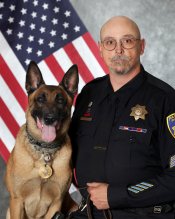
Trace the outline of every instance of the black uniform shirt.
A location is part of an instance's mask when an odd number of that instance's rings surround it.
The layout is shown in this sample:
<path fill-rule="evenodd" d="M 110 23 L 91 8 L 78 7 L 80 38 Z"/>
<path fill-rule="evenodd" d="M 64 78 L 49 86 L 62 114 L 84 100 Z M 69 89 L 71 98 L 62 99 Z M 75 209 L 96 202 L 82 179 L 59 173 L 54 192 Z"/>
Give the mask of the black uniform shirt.
<path fill-rule="evenodd" d="M 70 130 L 70 134 L 73 146 L 73 161 L 75 168 L 77 182 L 79 187 L 85 187 L 87 182 L 104 182 L 109 184 L 108 191 L 108 200 L 111 209 L 120 208 L 142 207 L 151 206 L 157 204 L 170 202 L 175 200 L 175 98 L 175 94 L 174 89 L 162 81 L 149 74 L 142 68 L 141 72 L 133 79 L 116 92 L 113 91 L 108 75 L 94 80 L 86 85 L 79 96 L 78 96 Z M 86 195 L 82 190 L 82 195 Z"/>

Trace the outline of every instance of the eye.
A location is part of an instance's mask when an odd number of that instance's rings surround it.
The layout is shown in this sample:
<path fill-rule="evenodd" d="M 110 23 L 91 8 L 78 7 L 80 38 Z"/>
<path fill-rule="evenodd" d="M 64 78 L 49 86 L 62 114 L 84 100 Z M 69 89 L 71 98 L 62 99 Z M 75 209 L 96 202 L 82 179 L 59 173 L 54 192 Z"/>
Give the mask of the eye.
<path fill-rule="evenodd" d="M 122 38 L 122 43 L 127 44 L 133 44 L 134 40 L 133 38 L 124 38 L 123 40 Z"/>
<path fill-rule="evenodd" d="M 105 40 L 105 44 L 107 45 L 111 45 L 115 44 L 115 40 L 111 39 L 107 39 L 109 40 Z"/>
<path fill-rule="evenodd" d="M 59 104 L 63 104 L 67 101 L 63 98 L 62 94 L 57 94 L 56 97 L 56 102 Z"/>
<path fill-rule="evenodd" d="M 37 97 L 36 101 L 37 99 L 37 102 L 42 103 L 46 102 L 46 96 L 43 92 L 43 94 L 41 94 Z"/>

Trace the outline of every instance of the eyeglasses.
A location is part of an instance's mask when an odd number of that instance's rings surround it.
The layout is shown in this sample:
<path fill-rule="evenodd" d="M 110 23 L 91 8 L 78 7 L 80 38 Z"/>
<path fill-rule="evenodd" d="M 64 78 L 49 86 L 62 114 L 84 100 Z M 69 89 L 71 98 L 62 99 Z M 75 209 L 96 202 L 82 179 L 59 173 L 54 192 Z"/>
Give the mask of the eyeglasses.
<path fill-rule="evenodd" d="M 136 43 L 136 41 L 141 40 L 133 37 L 131 38 L 123 38 L 119 40 L 121 46 L 125 49 L 133 49 L 131 48 L 135 47 Z M 117 40 L 116 40 L 112 38 L 108 38 L 110 39 L 106 39 L 101 42 L 103 46 L 106 50 L 110 51 L 114 50 L 117 46 Z"/>

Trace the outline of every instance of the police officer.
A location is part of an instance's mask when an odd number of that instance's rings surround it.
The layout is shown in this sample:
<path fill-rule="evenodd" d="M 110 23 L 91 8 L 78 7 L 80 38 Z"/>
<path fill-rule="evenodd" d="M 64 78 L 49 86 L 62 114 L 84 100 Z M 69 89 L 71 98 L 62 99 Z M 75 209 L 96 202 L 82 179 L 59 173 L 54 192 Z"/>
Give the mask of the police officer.
<path fill-rule="evenodd" d="M 74 176 L 76 184 L 82 194 L 84 202 L 80 209 L 72 214 L 72 218 L 77 219 L 91 218 L 98 219 L 106 218 L 121 219 L 138 219 L 142 217 L 144 219 L 171 219 L 175 218 L 174 208 L 173 206 L 175 199 L 175 93 L 174 89 L 165 83 L 146 72 L 140 62 L 140 57 L 144 52 L 145 42 L 142 38 L 138 27 L 135 22 L 128 18 L 123 16 L 118 16 L 110 19 L 101 27 L 99 47 L 101 55 L 109 69 L 109 75 L 94 80 L 86 85 L 78 97 L 71 125 L 70 132 L 73 148 L 73 162 L 75 167 Z"/>

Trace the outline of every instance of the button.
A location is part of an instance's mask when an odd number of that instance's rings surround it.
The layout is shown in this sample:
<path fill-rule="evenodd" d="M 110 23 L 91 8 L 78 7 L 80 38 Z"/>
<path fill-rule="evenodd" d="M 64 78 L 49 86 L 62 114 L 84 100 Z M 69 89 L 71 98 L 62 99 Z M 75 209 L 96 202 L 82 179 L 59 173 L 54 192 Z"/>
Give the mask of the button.
<path fill-rule="evenodd" d="M 130 143 L 135 143 L 135 137 L 134 136 L 130 136 L 129 139 Z"/>

